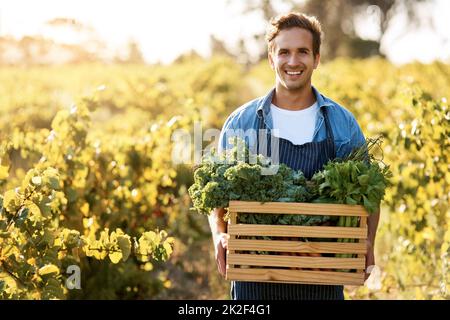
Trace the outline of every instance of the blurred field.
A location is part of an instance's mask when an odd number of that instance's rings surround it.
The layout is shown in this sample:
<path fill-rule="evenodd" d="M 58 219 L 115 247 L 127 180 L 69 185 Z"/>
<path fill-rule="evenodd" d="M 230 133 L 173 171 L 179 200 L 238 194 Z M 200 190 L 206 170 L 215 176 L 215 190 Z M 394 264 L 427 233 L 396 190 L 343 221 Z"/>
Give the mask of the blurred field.
<path fill-rule="evenodd" d="M 172 164 L 173 143 L 171 138 L 174 131 L 182 128 L 192 133 L 194 121 L 200 121 L 204 129 L 221 127 L 229 113 L 245 102 L 266 93 L 275 81 L 267 62 L 248 69 L 227 58 L 218 56 L 210 60 L 194 59 L 163 66 L 86 64 L 81 65 L 25 68 L 3 67 L 0 76 L 0 194 L 3 194 L 4 220 L 15 211 L 7 206 L 7 191 L 31 183 L 27 170 L 54 167 L 60 172 L 56 200 L 52 197 L 50 214 L 40 227 L 33 225 L 31 237 L 50 237 L 39 248 L 28 245 L 24 229 L 18 227 L 12 231 L 0 222 L 0 246 L 10 249 L 0 251 L 0 260 L 9 265 L 12 276 L 0 264 L 0 287 L 4 298 L 52 298 L 45 288 L 51 280 L 32 276 L 34 272 L 50 261 L 61 270 L 52 276 L 61 286 L 63 297 L 81 299 L 229 299 L 229 285 L 216 271 L 207 218 L 189 210 L 190 202 L 186 191 L 192 182 L 192 165 L 176 166 Z M 346 297 L 352 299 L 450 299 L 449 245 L 450 241 L 450 158 L 450 113 L 448 106 L 450 87 L 450 65 L 437 62 L 429 65 L 416 63 L 397 67 L 382 59 L 356 60 L 338 59 L 319 67 L 312 82 L 321 92 L 344 106 L 354 114 L 367 137 L 384 136 L 383 152 L 378 154 L 394 173 L 393 184 L 385 198 L 376 244 L 376 260 L 381 269 L 381 289 L 346 288 Z M 164 230 L 174 239 L 172 252 L 167 247 L 167 259 L 151 259 L 146 261 L 130 256 L 127 261 L 111 262 L 105 257 L 88 256 L 89 250 L 74 246 L 77 252 L 61 256 L 54 244 L 64 227 L 87 237 L 99 237 L 101 230 L 120 228 L 133 239 L 148 230 Z M 82 266 L 82 290 L 67 290 L 62 286 L 67 276 L 63 271 L 69 262 Z"/>

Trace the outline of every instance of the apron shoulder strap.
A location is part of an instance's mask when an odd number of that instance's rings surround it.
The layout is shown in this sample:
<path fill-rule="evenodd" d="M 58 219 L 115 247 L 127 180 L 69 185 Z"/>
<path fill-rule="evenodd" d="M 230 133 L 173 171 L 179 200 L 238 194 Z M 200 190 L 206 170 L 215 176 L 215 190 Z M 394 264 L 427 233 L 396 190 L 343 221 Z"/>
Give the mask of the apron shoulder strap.
<path fill-rule="evenodd" d="M 329 120 L 327 107 L 323 107 L 322 110 L 323 115 L 324 117 L 326 129 L 326 133 L 327 139 L 334 141 L 334 137 L 333 132 L 330 121 Z"/>

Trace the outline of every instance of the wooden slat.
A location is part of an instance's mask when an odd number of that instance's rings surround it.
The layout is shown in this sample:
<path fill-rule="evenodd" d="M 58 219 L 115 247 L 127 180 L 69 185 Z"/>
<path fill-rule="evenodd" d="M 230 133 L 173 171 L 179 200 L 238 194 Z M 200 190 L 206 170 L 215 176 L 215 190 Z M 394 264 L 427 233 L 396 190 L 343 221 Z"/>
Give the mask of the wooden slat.
<path fill-rule="evenodd" d="M 343 258 L 321 257 L 312 257 L 273 255 L 238 254 L 229 254 L 226 261 L 231 265 L 265 266 L 273 267 L 314 268 L 343 269 L 347 268 L 354 269 L 359 269 L 364 268 L 365 262 L 365 258 Z"/>
<path fill-rule="evenodd" d="M 292 237 L 308 237 L 331 238 L 350 238 L 365 239 L 367 236 L 367 228 L 336 227 L 320 226 L 293 226 L 271 225 L 237 224 L 235 225 L 229 225 L 228 232 L 231 235 L 254 236 L 269 236 Z"/>
<path fill-rule="evenodd" d="M 271 240 L 256 240 L 234 239 L 230 239 L 228 245 L 230 250 L 254 250 L 259 251 L 282 252 L 314 253 L 348 253 L 361 254 L 363 258 L 366 251 L 366 243 L 362 238 L 359 243 L 349 243 L 327 242 L 311 242 L 293 241 Z"/>
<path fill-rule="evenodd" d="M 230 201 L 229 206 L 230 210 L 240 213 L 255 213 L 284 214 L 293 214 L 316 215 L 343 216 L 368 216 L 368 214 L 364 207 L 360 205 L 325 204 L 305 203 L 295 203 L 273 202 L 262 203 L 258 202 L 236 201 Z"/>
<path fill-rule="evenodd" d="M 237 212 L 229 210 L 230 218 L 228 222 L 228 229 L 230 225 L 235 225 L 237 221 Z M 233 248 L 232 250 L 228 244 L 227 252 L 227 256 L 230 254 L 234 254 L 235 252 Z M 229 242 L 230 240 L 232 241 L 236 240 L 236 236 L 234 235 L 230 235 Z M 226 269 L 233 267 L 233 265 L 229 265 L 227 262 Z"/>
<path fill-rule="evenodd" d="M 367 217 L 361 217 L 360 220 L 360 227 L 368 228 L 367 227 Z M 367 242 L 364 240 L 360 239 L 359 242 L 361 243 L 363 242 L 365 244 L 366 248 L 365 247 L 366 252 L 365 252 L 367 255 Z M 366 256 L 364 255 L 358 254 L 358 258 L 362 258 L 366 259 Z M 361 272 L 365 272 L 365 265 L 363 269 L 359 269 L 356 271 Z M 367 239 L 367 235 L 366 233 L 366 237 Z"/>
<path fill-rule="evenodd" d="M 263 269 L 255 268 L 247 269 L 233 268 L 227 270 L 227 280 L 242 281 L 272 282 L 295 283 L 319 284 L 336 285 L 362 285 L 364 282 L 364 273 L 358 273 L 333 272 L 321 271 L 293 270 L 271 269 Z"/>
<path fill-rule="evenodd" d="M 367 237 L 367 220 L 368 214 L 363 206 L 357 206 L 333 204 L 289 203 L 271 202 L 267 203 L 236 201 L 231 201 L 229 208 L 232 218 L 228 226 L 228 231 L 230 235 L 227 259 L 227 279 L 241 281 L 330 284 L 341 285 L 362 285 L 364 281 L 364 274 Z M 360 227 L 308 226 L 276 225 L 262 225 L 236 224 L 236 216 L 241 213 L 270 214 L 293 214 L 335 216 L 360 216 Z M 238 254 L 237 250 L 281 252 L 290 253 L 339 253 L 358 254 L 357 258 L 318 257 L 289 255 L 285 254 L 273 255 Z M 315 241 L 305 242 L 293 240 L 261 240 L 239 239 L 239 236 L 261 236 L 293 238 L 303 237 L 332 239 L 343 238 L 358 239 L 359 242 L 321 242 Z M 338 269 L 338 271 L 299 270 L 296 268 L 329 269 Z M 349 269 L 357 269 L 357 272 L 342 272 Z M 248 267 L 244 268 L 238 268 L 239 265 Z M 262 265 L 267 268 L 257 268 Z M 278 267 L 287 269 L 272 269 Z"/>

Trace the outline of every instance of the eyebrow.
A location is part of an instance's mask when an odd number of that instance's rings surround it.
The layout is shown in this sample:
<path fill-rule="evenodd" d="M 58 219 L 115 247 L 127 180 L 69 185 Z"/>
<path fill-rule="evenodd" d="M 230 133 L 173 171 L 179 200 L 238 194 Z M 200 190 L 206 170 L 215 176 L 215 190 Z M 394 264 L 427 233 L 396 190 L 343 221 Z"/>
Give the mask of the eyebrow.
<path fill-rule="evenodd" d="M 306 51 L 310 51 L 312 50 L 306 47 L 299 47 L 301 48 L 296 48 L 296 50 L 301 51 L 305 50 Z M 287 48 L 279 48 L 277 52 L 284 51 L 289 51 L 289 49 Z"/>

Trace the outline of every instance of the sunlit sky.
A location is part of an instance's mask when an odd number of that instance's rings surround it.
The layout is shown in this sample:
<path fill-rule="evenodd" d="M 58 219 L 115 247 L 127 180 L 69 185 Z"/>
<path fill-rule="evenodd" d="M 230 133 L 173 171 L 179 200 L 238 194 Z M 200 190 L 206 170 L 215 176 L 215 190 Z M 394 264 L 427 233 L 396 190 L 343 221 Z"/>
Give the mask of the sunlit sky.
<path fill-rule="evenodd" d="M 247 37 L 259 30 L 264 30 L 265 24 L 257 14 L 244 17 L 240 14 L 243 1 L 233 0 L 232 5 L 226 4 L 227 0 L 161 0 L 157 1 L 131 0 L 63 0 L 0 0 L 0 35 L 19 38 L 25 35 L 42 35 L 62 38 L 67 42 L 74 41 L 69 34 L 57 34 L 44 22 L 57 17 L 73 18 L 95 29 L 100 38 L 107 42 L 112 51 L 118 50 L 131 39 L 138 41 L 147 63 L 159 62 L 169 63 L 181 53 L 193 49 L 204 55 L 209 55 L 209 38 L 211 34 L 225 41 L 231 49 L 239 37 Z M 433 18 L 434 29 L 423 27 L 418 30 L 407 29 L 404 18 L 400 14 L 395 20 L 393 26 L 384 39 L 382 45 L 389 59 L 396 63 L 403 63 L 415 60 L 429 62 L 435 59 L 450 61 L 450 0 L 434 0 L 433 4 L 426 5 L 424 9 L 430 11 Z M 359 23 L 359 33 L 370 37 L 375 32 L 369 18 Z M 276 8 L 283 9 L 282 5 Z"/>

